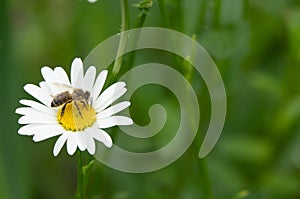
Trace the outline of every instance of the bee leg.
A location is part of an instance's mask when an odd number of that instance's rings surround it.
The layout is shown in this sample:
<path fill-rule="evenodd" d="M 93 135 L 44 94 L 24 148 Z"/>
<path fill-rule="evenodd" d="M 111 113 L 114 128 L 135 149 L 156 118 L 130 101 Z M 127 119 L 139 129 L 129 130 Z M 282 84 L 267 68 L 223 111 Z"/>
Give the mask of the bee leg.
<path fill-rule="evenodd" d="M 87 103 L 85 101 L 81 101 L 81 102 L 86 109 L 87 110 L 88 110 Z"/>
<path fill-rule="evenodd" d="M 82 119 L 83 119 L 83 117 L 79 107 L 77 103 L 75 101 L 74 103 L 75 105 L 78 111 L 78 112 Z"/>
<path fill-rule="evenodd" d="M 65 110 L 67 104 L 71 102 L 70 101 L 68 102 L 67 102 L 63 105 L 60 116 L 61 116 L 61 119 L 63 117 Z"/>
<path fill-rule="evenodd" d="M 92 106 L 93 98 L 91 96 L 90 101 L 91 106 Z"/>

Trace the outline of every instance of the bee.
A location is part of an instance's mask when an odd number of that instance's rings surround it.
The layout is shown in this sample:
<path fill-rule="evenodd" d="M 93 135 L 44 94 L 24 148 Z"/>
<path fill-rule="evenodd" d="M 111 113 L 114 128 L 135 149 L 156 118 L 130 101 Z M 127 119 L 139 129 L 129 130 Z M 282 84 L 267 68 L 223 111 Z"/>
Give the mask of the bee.
<path fill-rule="evenodd" d="M 65 85 L 57 84 L 57 86 L 68 88 L 68 91 L 64 91 L 53 96 L 52 97 L 53 99 L 51 103 L 51 107 L 58 107 L 63 105 L 62 109 L 61 110 L 61 117 L 63 117 L 67 104 L 74 102 L 74 104 L 76 107 L 80 116 L 82 117 L 82 115 L 79 107 L 77 103 L 82 103 L 85 108 L 87 108 L 88 103 L 90 99 L 90 93 L 89 91 L 85 91 L 81 89 L 77 88 L 74 88 L 70 86 Z"/>

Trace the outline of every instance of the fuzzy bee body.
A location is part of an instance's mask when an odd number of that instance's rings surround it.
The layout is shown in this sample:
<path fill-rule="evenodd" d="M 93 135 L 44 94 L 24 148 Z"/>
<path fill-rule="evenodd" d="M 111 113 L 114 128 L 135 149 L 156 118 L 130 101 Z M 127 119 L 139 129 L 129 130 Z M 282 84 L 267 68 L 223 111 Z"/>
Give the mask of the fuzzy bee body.
<path fill-rule="evenodd" d="M 53 97 L 52 95 L 53 99 L 51 103 L 51 107 L 58 107 L 63 105 L 61 113 L 61 117 L 63 117 L 65 109 L 67 104 L 73 102 L 77 109 L 80 115 L 82 116 L 81 113 L 80 109 L 77 104 L 77 102 L 82 103 L 86 108 L 90 99 L 90 92 L 88 91 L 84 91 L 81 89 L 76 88 L 72 88 L 72 91 L 65 91 L 58 94 L 54 96 Z"/>
<path fill-rule="evenodd" d="M 57 107 L 62 105 L 72 100 L 73 99 L 72 95 L 69 91 L 65 91 L 65 92 L 60 93 L 53 97 L 53 101 L 51 103 L 51 107 Z"/>

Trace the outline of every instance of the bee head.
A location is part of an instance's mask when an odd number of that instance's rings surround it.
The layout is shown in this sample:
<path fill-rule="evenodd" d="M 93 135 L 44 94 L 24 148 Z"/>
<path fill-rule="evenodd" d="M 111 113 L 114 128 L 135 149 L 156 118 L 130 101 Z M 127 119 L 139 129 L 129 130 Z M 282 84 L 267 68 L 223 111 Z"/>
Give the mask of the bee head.
<path fill-rule="evenodd" d="M 85 91 L 84 96 L 85 99 L 89 99 L 90 95 L 90 92 L 89 91 Z"/>
<path fill-rule="evenodd" d="M 54 99 L 51 103 L 51 107 L 55 107 L 56 105 L 54 101 Z"/>

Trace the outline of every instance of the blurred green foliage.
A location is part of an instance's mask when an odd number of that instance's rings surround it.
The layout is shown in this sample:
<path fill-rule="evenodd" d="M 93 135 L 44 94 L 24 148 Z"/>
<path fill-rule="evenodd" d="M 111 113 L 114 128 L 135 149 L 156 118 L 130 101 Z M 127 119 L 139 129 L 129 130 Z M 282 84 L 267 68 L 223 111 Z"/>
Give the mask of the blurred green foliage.
<path fill-rule="evenodd" d="M 208 92 L 199 74 L 195 73 L 189 78 L 199 98 L 201 112 L 200 133 L 191 147 L 181 158 L 166 168 L 155 172 L 143 174 L 129 174 L 116 171 L 96 162 L 86 181 L 87 191 L 91 198 L 110 198 L 114 199 L 143 198 L 226 198 L 267 199 L 300 198 L 300 127 L 298 122 L 300 117 L 300 1 L 294 0 L 165 0 L 167 20 L 161 16 L 158 0 L 153 2 L 153 6 L 147 10 L 144 26 L 168 27 L 192 36 L 205 47 L 216 63 L 223 77 L 228 97 L 228 111 L 225 127 L 221 138 L 213 151 L 203 160 L 199 160 L 197 156 L 203 134 L 207 128 L 210 116 L 210 102 Z M 59 156 L 54 158 L 51 152 L 56 138 L 35 144 L 30 137 L 19 136 L 16 130 L 20 127 L 17 123 L 18 116 L 14 112 L 20 98 L 29 97 L 21 88 L 27 83 L 37 83 L 42 80 L 40 73 L 41 66 L 46 65 L 52 66 L 61 65 L 68 71 L 72 59 L 77 56 L 84 58 L 97 44 L 120 30 L 120 1 L 100 0 L 94 4 L 90 4 L 83 0 L 44 0 L 38 1 L 0 0 L 0 41 L 1 75 L 0 84 L 2 92 L 1 96 L 0 183 L 0 198 L 72 198 L 76 188 L 76 156 L 70 158 L 63 149 Z M 134 139 L 127 142 L 133 144 L 127 147 L 136 151 L 146 146 L 150 149 L 160 147 L 172 138 L 172 131 L 178 122 L 178 103 L 172 93 L 165 89 L 152 86 L 141 88 L 133 97 L 131 110 L 137 124 L 145 125 L 149 122 L 148 109 L 152 104 L 159 103 L 165 105 L 169 115 L 163 134 L 145 141 Z M 136 52 L 135 65 L 152 61 L 168 63 L 184 74 L 187 66 L 170 54 L 148 50 Z M 130 28 L 135 28 L 140 14 L 135 6 L 130 6 Z M 115 128 L 114 139 L 123 147 L 120 138 L 129 139 Z M 137 4 L 137 0 L 130 0 L 128 5 Z"/>

